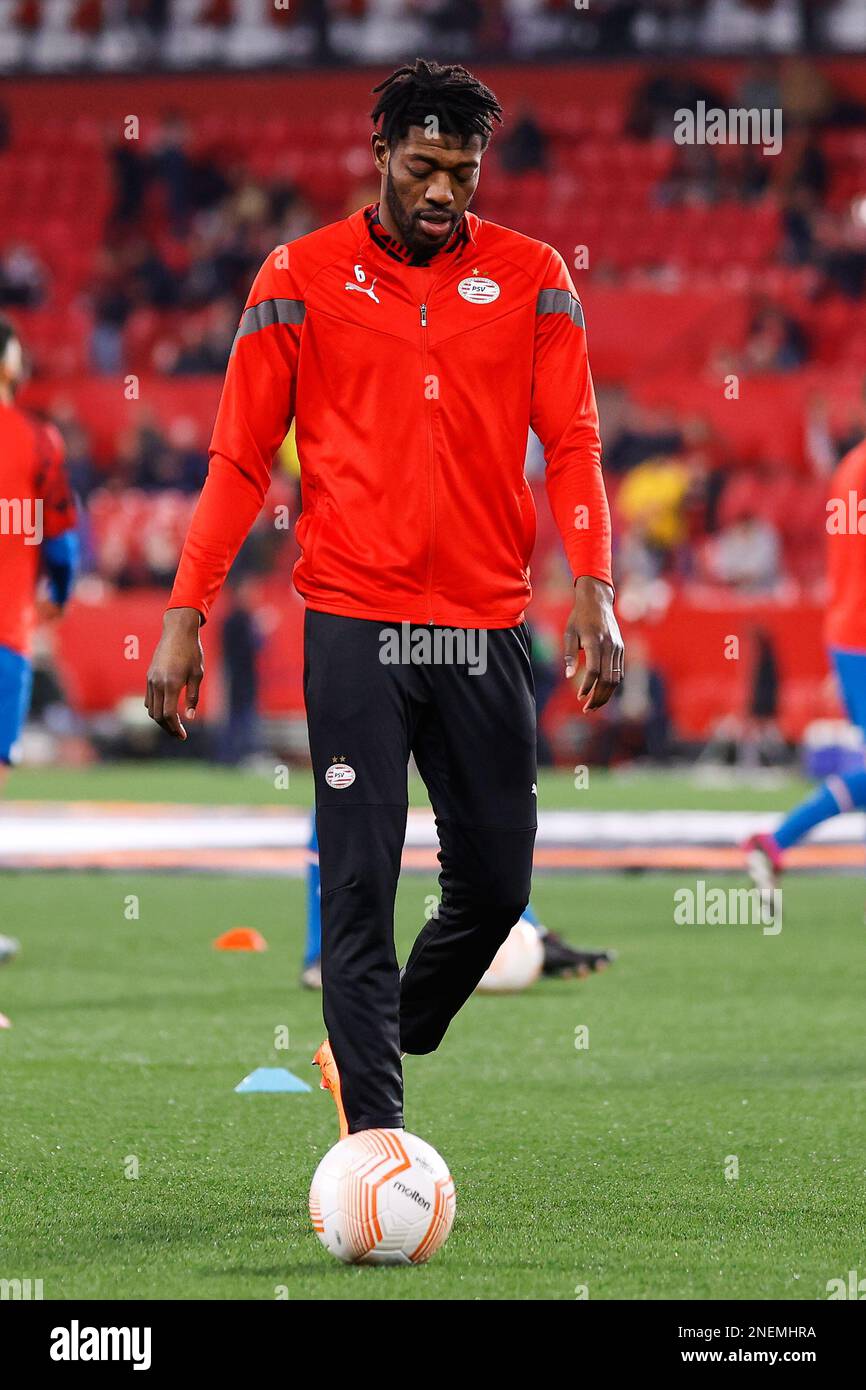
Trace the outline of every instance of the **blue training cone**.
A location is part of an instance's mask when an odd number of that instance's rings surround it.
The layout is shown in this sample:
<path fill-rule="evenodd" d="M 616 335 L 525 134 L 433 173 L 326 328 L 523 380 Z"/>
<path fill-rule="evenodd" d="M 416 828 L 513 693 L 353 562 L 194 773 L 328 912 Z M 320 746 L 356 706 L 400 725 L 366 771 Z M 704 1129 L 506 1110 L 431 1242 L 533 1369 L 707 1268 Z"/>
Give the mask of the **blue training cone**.
<path fill-rule="evenodd" d="M 245 1094 L 257 1092 L 284 1093 L 310 1092 L 312 1087 L 285 1068 L 259 1067 L 246 1076 L 234 1089 L 236 1093 Z"/>

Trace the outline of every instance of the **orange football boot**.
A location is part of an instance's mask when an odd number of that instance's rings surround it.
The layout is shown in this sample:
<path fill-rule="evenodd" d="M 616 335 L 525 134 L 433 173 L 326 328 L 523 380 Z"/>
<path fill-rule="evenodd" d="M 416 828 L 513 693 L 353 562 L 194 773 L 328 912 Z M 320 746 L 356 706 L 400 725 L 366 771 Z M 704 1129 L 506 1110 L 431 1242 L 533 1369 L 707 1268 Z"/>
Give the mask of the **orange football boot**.
<path fill-rule="evenodd" d="M 331 1092 L 337 1108 L 340 1128 L 340 1139 L 348 1138 L 349 1130 L 341 1096 L 341 1083 L 338 1069 L 328 1038 L 320 1046 L 313 1059 L 313 1064 L 319 1066 L 321 1070 L 320 1088 Z"/>

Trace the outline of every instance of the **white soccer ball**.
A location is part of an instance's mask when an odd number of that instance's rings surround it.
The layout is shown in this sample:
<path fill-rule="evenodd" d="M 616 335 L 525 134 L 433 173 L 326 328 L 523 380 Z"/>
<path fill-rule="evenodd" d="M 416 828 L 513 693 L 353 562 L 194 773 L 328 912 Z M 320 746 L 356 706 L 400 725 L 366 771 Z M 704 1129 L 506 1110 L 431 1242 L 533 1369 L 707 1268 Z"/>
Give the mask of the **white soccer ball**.
<path fill-rule="evenodd" d="M 19 953 L 21 948 L 20 943 L 17 939 L 4 935 L 0 935 L 0 964 L 11 962 Z"/>
<path fill-rule="evenodd" d="M 425 1263 L 448 1240 L 456 1209 L 454 1182 L 442 1157 L 427 1143 L 406 1131 L 373 1129 L 361 1131 L 338 1142 L 321 1160 L 310 1187 L 309 1208 L 313 1226 L 326 1250 L 344 1262 L 388 1265 Z"/>
<path fill-rule="evenodd" d="M 521 991 L 533 984 L 540 977 L 543 961 L 543 945 L 533 925 L 522 917 L 515 925 L 502 945 L 478 985 L 477 993 L 504 993 Z"/>

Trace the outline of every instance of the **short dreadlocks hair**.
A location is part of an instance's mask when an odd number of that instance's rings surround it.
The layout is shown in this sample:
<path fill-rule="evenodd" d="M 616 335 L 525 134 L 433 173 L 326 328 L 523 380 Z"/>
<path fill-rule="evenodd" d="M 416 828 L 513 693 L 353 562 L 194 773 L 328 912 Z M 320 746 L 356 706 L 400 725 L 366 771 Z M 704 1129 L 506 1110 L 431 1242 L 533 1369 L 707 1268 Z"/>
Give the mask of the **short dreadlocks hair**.
<path fill-rule="evenodd" d="M 496 122 L 502 123 L 501 107 L 492 91 L 460 64 L 443 65 L 419 58 L 412 64 L 402 66 L 371 90 L 381 94 L 371 114 L 374 125 L 381 121 L 380 133 L 391 148 L 404 138 L 412 125 L 424 126 L 432 114 L 437 118 L 441 133 L 459 136 L 465 144 L 473 135 L 480 135 L 483 149 L 488 144 Z"/>

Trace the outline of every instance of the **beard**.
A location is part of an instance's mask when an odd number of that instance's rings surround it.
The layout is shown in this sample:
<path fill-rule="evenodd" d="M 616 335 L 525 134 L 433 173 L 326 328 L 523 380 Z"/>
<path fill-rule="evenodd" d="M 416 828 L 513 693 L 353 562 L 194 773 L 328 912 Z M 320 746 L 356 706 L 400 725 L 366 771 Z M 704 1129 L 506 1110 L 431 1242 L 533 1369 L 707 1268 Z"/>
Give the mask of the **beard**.
<path fill-rule="evenodd" d="M 402 241 L 413 254 L 429 254 L 432 242 L 418 227 L 415 218 L 406 212 L 400 201 L 389 170 L 386 175 L 385 186 L 385 200 L 392 219 Z M 451 232 L 456 225 L 456 218 L 451 223 Z"/>

